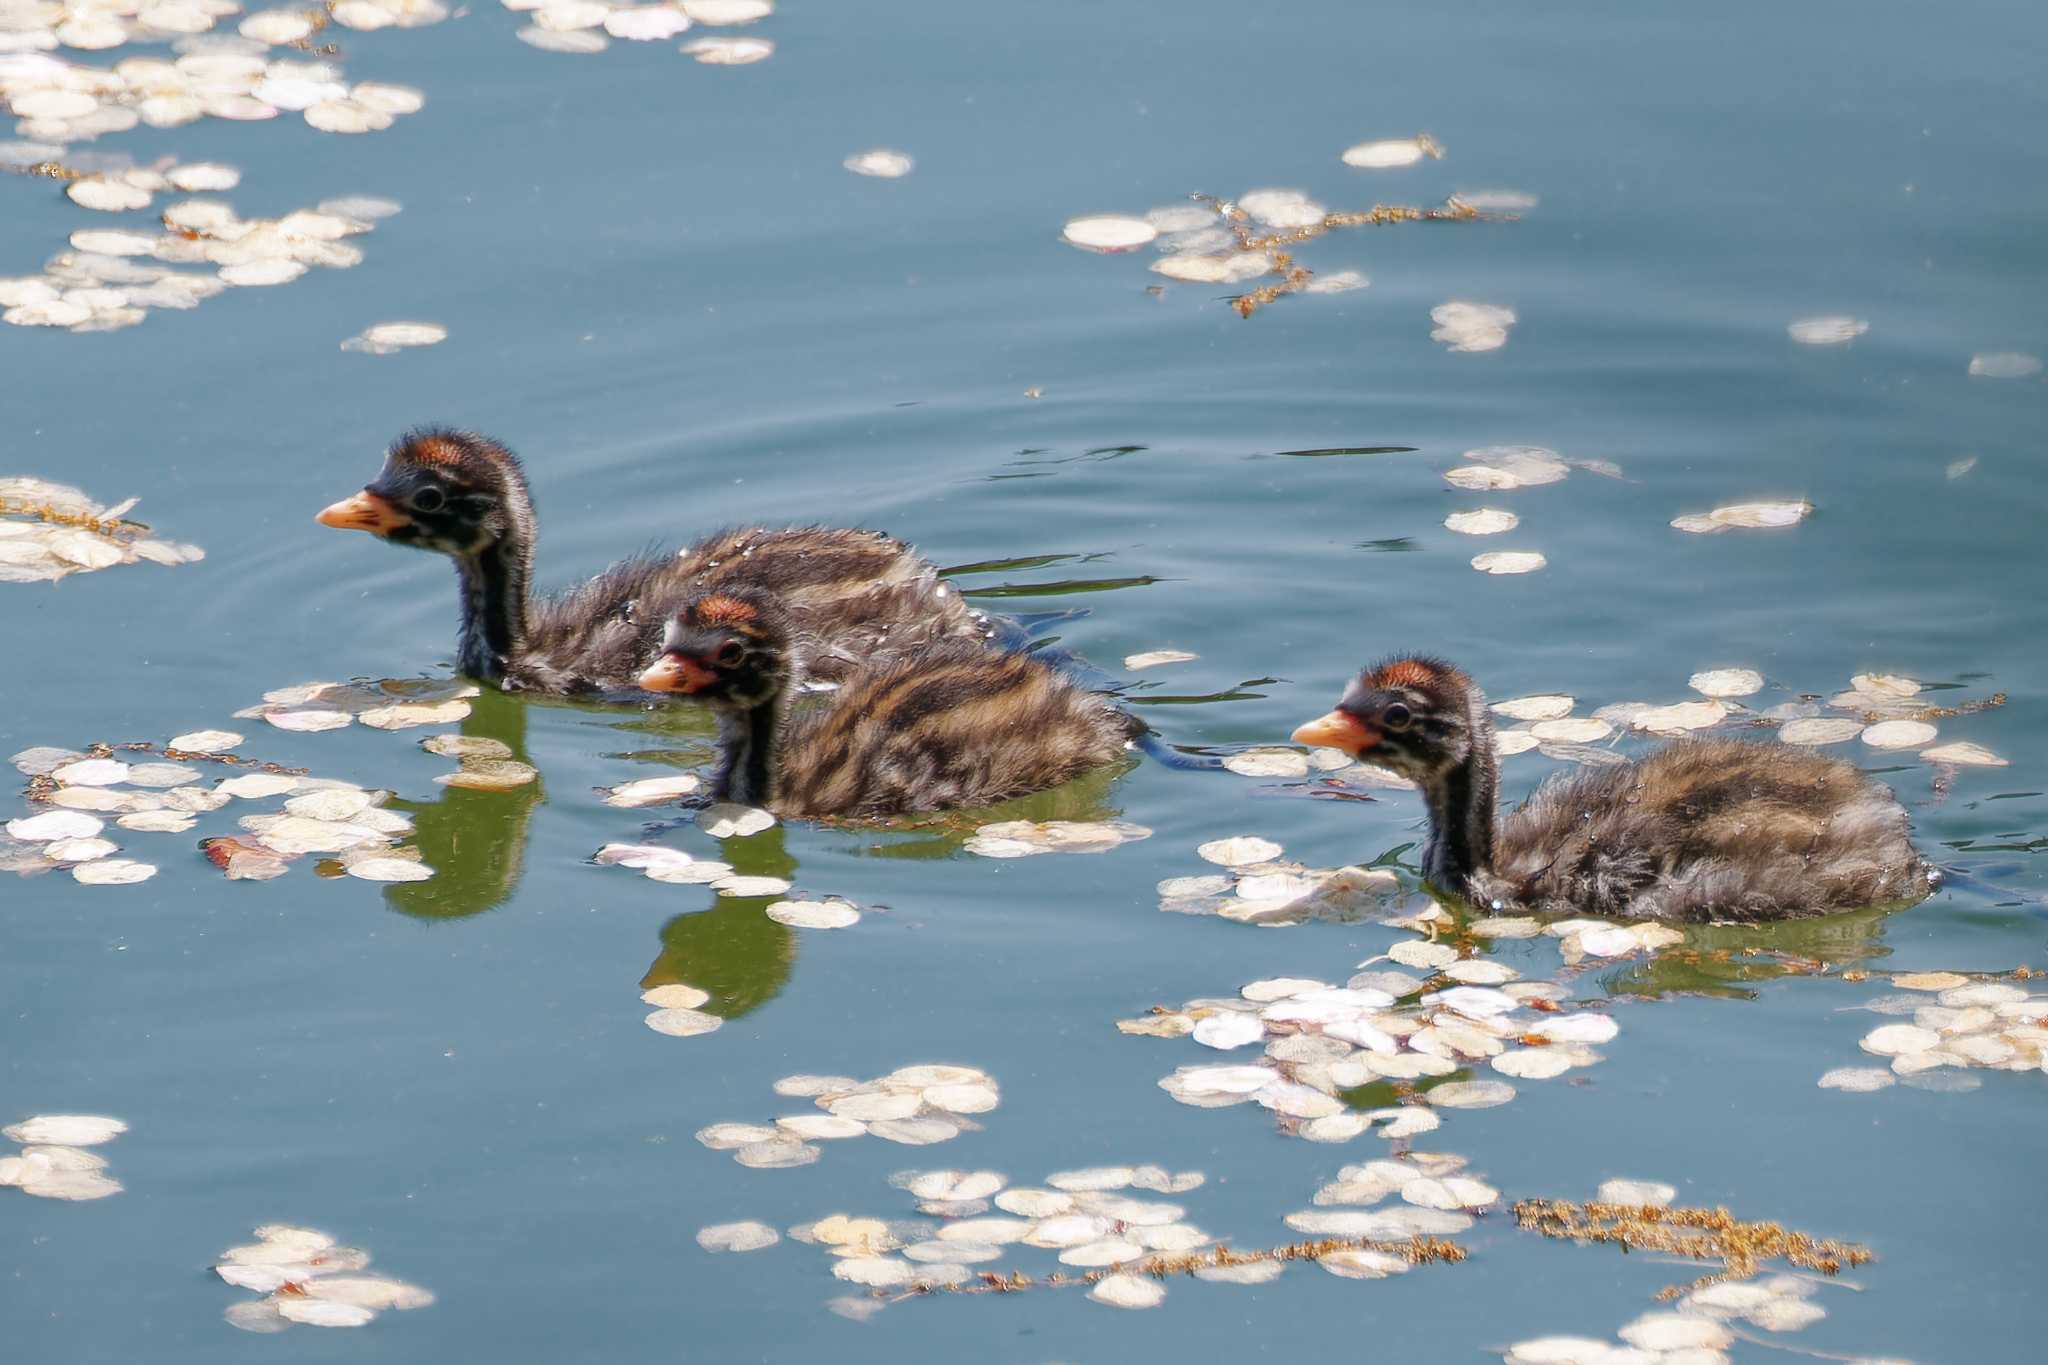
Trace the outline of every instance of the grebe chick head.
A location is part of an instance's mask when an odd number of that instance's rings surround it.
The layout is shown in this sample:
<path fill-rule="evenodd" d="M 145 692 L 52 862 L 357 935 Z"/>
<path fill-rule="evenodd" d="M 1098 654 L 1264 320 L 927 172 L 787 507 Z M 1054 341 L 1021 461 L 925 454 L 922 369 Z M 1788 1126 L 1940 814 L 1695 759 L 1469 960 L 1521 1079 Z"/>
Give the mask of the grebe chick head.
<path fill-rule="evenodd" d="M 333 528 L 365 530 L 393 543 L 473 559 L 503 542 L 529 548 L 534 537 L 533 514 L 525 480 L 516 457 L 502 445 L 480 434 L 445 428 L 423 428 L 406 434 L 389 449 L 380 474 L 358 494 L 327 507 L 315 519 Z"/>
<path fill-rule="evenodd" d="M 1385 767 L 1426 787 L 1435 786 L 1468 761 L 1479 744 L 1491 745 L 1490 726 L 1479 693 L 1468 677 L 1447 663 L 1426 657 L 1402 657 L 1365 669 L 1349 683 L 1335 709 L 1293 731 L 1295 742 L 1335 748 L 1375 765 Z"/>
<path fill-rule="evenodd" d="M 689 694 L 718 707 L 753 708 L 772 702 L 790 686 L 794 665 L 791 656 L 792 630 L 785 612 L 767 594 L 737 587 L 699 593 L 686 601 L 665 626 L 662 652 L 640 677 L 639 686 L 646 691 Z"/>

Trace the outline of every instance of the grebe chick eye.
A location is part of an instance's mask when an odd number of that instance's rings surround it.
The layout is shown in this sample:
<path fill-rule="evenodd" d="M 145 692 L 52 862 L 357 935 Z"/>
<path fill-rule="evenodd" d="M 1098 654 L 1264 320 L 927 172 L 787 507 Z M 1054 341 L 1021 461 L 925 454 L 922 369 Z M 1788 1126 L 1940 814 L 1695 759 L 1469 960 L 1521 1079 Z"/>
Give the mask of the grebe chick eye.
<path fill-rule="evenodd" d="M 411 495 L 409 503 L 414 510 L 425 513 L 432 513 L 441 509 L 445 504 L 445 496 L 439 488 L 432 485 L 428 485 L 420 488 Z"/>
<path fill-rule="evenodd" d="M 735 640 L 727 640 L 720 644 L 714 652 L 713 661 L 721 667 L 735 667 L 745 659 L 747 651 L 744 645 Z"/>
<path fill-rule="evenodd" d="M 1381 719 L 1382 727 L 1387 730 L 1397 732 L 1406 730 L 1411 723 L 1412 714 L 1408 706 L 1398 701 L 1389 704 L 1382 713 Z"/>

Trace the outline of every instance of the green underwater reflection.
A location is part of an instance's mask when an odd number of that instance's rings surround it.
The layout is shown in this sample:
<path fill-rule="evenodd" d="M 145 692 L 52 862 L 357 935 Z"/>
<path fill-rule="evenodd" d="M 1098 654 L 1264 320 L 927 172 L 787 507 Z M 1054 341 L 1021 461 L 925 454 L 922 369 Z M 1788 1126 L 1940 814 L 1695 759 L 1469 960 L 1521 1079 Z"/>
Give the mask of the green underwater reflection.
<path fill-rule="evenodd" d="M 434 801 L 414 801 L 395 797 L 388 805 L 414 819 L 411 841 L 436 876 L 426 881 L 392 884 L 383 891 L 389 908 L 416 918 L 445 920 L 465 918 L 495 909 L 510 899 L 521 879 L 533 810 L 545 801 L 545 776 L 509 791 L 446 786 Z M 527 741 L 526 701 L 486 687 L 471 702 L 471 713 L 459 724 L 462 737 L 493 740 L 506 745 L 515 760 L 532 766 Z"/>

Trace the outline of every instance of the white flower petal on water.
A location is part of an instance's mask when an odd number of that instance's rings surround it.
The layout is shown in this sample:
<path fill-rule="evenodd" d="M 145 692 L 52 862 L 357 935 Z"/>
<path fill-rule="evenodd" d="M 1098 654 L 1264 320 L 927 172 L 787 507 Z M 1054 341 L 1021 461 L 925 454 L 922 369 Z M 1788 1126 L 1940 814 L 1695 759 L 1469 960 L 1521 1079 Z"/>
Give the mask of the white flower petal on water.
<path fill-rule="evenodd" d="M 118 851 L 118 845 L 108 840 L 97 838 L 55 840 L 44 845 L 41 856 L 58 863 L 81 863 L 104 858 Z"/>
<path fill-rule="evenodd" d="M 1506 1075 L 1522 1079 L 1547 1079 L 1563 1074 L 1573 1063 L 1561 1048 L 1524 1048 L 1502 1053 L 1489 1061 L 1492 1068 Z"/>
<path fill-rule="evenodd" d="M 2008 760 L 1981 746 L 1967 742 L 1955 742 L 1922 750 L 1921 756 L 1925 761 L 1970 766 L 2008 766 Z"/>
<path fill-rule="evenodd" d="M 1509 330 L 1518 320 L 1514 310 L 1496 305 L 1479 304 L 1463 301 L 1450 301 L 1431 310 L 1431 318 L 1436 324 L 1430 337 L 1446 344 L 1451 351 L 1467 353 L 1490 351 L 1502 347 L 1508 338 Z"/>
<path fill-rule="evenodd" d="M 82 760 L 59 767 L 50 774 L 60 784 L 79 786 L 109 786 L 128 781 L 131 769 L 129 764 L 117 760 L 96 758 Z"/>
<path fill-rule="evenodd" d="M 2035 355 L 2015 352 L 1979 353 L 1969 361 L 1968 372 L 1971 376 L 2010 379 L 2031 377 L 2043 369 L 2043 361 Z"/>
<path fill-rule="evenodd" d="M 1387 957 L 1401 965 L 1424 969 L 1439 968 L 1457 960 L 1459 956 L 1457 949 L 1448 944 L 1417 940 L 1405 940 L 1390 947 Z"/>
<path fill-rule="evenodd" d="M 817 901 L 776 901 L 764 910 L 769 918 L 793 927 L 816 929 L 837 929 L 850 927 L 859 921 L 860 913 L 842 900 Z"/>
<path fill-rule="evenodd" d="M 1303 287 L 1301 293 L 1320 295 L 1342 293 L 1369 287 L 1370 281 L 1362 272 L 1354 270 L 1342 270 L 1316 276 Z"/>
<path fill-rule="evenodd" d="M 268 10 L 251 14 L 240 23 L 237 30 L 241 35 L 269 45 L 282 45 L 298 42 L 309 37 L 314 31 L 312 22 L 303 12 L 284 10 Z"/>
<path fill-rule="evenodd" d="M 1778 737 L 1781 742 L 1794 745 L 1813 746 L 1844 742 L 1859 736 L 1865 727 L 1860 721 L 1838 718 L 1799 718 L 1787 722 L 1779 728 Z"/>
<path fill-rule="evenodd" d="M 1424 1177 L 1408 1181 L 1400 1187 L 1399 1194 L 1404 1201 L 1426 1208 L 1445 1210 L 1485 1207 L 1499 1200 L 1499 1190 L 1467 1177 L 1450 1176 L 1442 1179 Z"/>
<path fill-rule="evenodd" d="M 75 881 L 88 885 L 127 885 L 149 880 L 159 870 L 153 865 L 124 859 L 106 858 L 73 866 L 71 873 Z"/>
<path fill-rule="evenodd" d="M 1725 719 L 1729 708 L 1716 698 L 1646 709 L 1637 715 L 1631 723 L 1633 728 L 1659 734 L 1675 734 L 1712 727 Z"/>
<path fill-rule="evenodd" d="M 347 875 L 366 880 L 385 882 L 413 882 L 431 879 L 435 874 L 433 869 L 415 861 L 388 857 L 374 857 L 346 863 Z"/>
<path fill-rule="evenodd" d="M 1810 502 L 1758 502 L 1724 505 L 1707 513 L 1682 516 L 1669 523 L 1676 529 L 1696 533 L 1714 533 L 1728 528 L 1771 529 L 1795 525 L 1815 510 Z"/>
<path fill-rule="evenodd" d="M 1695 673 L 1689 680 L 1689 687 L 1710 698 L 1737 698 L 1754 694 L 1763 688 L 1764 680 L 1760 673 L 1749 669 L 1719 669 Z"/>
<path fill-rule="evenodd" d="M 1425 135 L 1406 139 L 1388 139 L 1359 143 L 1348 148 L 1340 155 L 1344 164 L 1357 168 L 1379 169 L 1405 167 L 1416 163 L 1427 157 L 1442 158 L 1442 148 Z"/>
<path fill-rule="evenodd" d="M 104 1115 L 51 1114 L 35 1116 L 0 1129 L 0 1134 L 25 1146 L 85 1147 L 101 1145 L 127 1132 L 130 1126 L 123 1120 Z"/>
<path fill-rule="evenodd" d="M 1194 1272 L 1194 1277 L 1210 1283 L 1259 1284 L 1269 1282 L 1284 1273 L 1285 1264 L 1278 1260 L 1256 1260 L 1199 1267 Z"/>
<path fill-rule="evenodd" d="M 747 65 L 765 60 L 773 55 L 776 46 L 771 40 L 751 37 L 705 37 L 683 45 L 681 51 L 703 64 L 724 65 Z"/>
<path fill-rule="evenodd" d="M 1134 1242 L 1120 1238 L 1109 1238 L 1069 1247 L 1061 1251 L 1058 1259 L 1062 1264 L 1086 1268 L 1100 1268 L 1142 1258 L 1145 1250 Z"/>
<path fill-rule="evenodd" d="M 1848 343 L 1865 334 L 1871 325 L 1865 320 L 1842 315 L 1827 315 L 1796 320 L 1788 325 L 1787 331 L 1792 340 L 1803 345 L 1816 346 L 1836 345 Z"/>
<path fill-rule="evenodd" d="M 1272 256 L 1262 249 L 1213 254 L 1187 252 L 1167 256 L 1152 262 L 1150 270 L 1181 282 L 1212 284 L 1236 284 L 1271 272 L 1275 268 Z"/>
<path fill-rule="evenodd" d="M 349 713 L 335 709 L 314 707 L 263 712 L 262 718 L 269 724 L 280 729 L 298 732 L 318 732 L 347 727 L 354 721 Z"/>
<path fill-rule="evenodd" d="M 304 1296 L 281 1296 L 275 1299 L 278 1311 L 283 1317 L 300 1324 L 340 1328 L 364 1326 L 376 1317 L 376 1311 L 351 1304 L 340 1303 Z"/>
<path fill-rule="evenodd" d="M 66 190 L 67 196 L 82 207 L 107 212 L 125 212 L 143 209 L 149 205 L 153 197 L 149 191 L 135 187 L 124 182 L 93 177 L 71 181 Z"/>
<path fill-rule="evenodd" d="M 1198 846 L 1197 852 L 1204 860 L 1227 867 L 1247 866 L 1274 860 L 1283 852 L 1282 845 L 1254 836 L 1237 836 L 1230 838 L 1211 841 Z"/>
<path fill-rule="evenodd" d="M 876 1120 L 869 1123 L 869 1130 L 872 1135 L 900 1144 L 918 1146 L 947 1141 L 957 1136 L 961 1130 L 959 1125 L 939 1118 L 923 1117 L 919 1118 L 897 1118 Z"/>
<path fill-rule="evenodd" d="M 1347 1249 L 1327 1253 L 1317 1258 L 1317 1263 L 1325 1270 L 1340 1277 L 1358 1279 L 1377 1279 L 1405 1273 L 1411 1266 L 1405 1258 L 1390 1253 L 1366 1249 Z"/>
<path fill-rule="evenodd" d="M 702 784 L 697 776 L 684 774 L 676 776 L 644 779 L 625 783 L 610 789 L 605 798 L 605 804 L 617 807 L 638 807 L 664 803 L 677 797 L 695 792 Z"/>
<path fill-rule="evenodd" d="M 375 1311 L 394 1309 L 403 1311 L 432 1306 L 436 1297 L 428 1290 L 406 1282 L 379 1275 L 319 1275 L 302 1283 L 307 1295 L 324 1301 L 348 1304 Z"/>
<path fill-rule="evenodd" d="M 679 1037 L 690 1037 L 714 1031 L 722 1026 L 724 1021 L 721 1017 L 689 1008 L 662 1008 L 647 1015 L 645 1021 L 647 1027 L 659 1033 Z"/>
<path fill-rule="evenodd" d="M 669 38 L 688 29 L 693 21 L 675 7 L 662 4 L 616 6 L 610 9 L 603 22 L 606 32 L 615 37 L 631 41 L 657 41 Z"/>
<path fill-rule="evenodd" d="M 1285 229 L 1314 227 L 1321 225 L 1328 213 L 1327 208 L 1301 191 L 1284 189 L 1261 189 L 1248 192 L 1238 198 L 1236 205 L 1253 219 L 1266 226 Z"/>
<path fill-rule="evenodd" d="M 701 1248 L 711 1252 L 746 1252 L 762 1249 L 780 1242 L 780 1235 L 773 1227 L 751 1220 L 705 1226 L 697 1232 L 696 1239 Z"/>
<path fill-rule="evenodd" d="M 453 724 L 467 718 L 472 711 L 468 700 L 457 698 L 436 702 L 411 702 L 367 709 L 357 716 L 364 725 L 379 729 L 394 730 L 429 725 Z"/>
<path fill-rule="evenodd" d="M 1103 1277 L 1089 1290 L 1088 1297 L 1093 1301 L 1120 1308 L 1135 1309 L 1153 1308 L 1162 1303 L 1166 1295 L 1166 1288 L 1157 1279 L 1128 1273 L 1119 1273 Z"/>
<path fill-rule="evenodd" d="M 1492 704 L 1490 710 L 1514 719 L 1528 721 L 1559 719 L 1569 715 L 1575 704 L 1573 697 L 1557 694 L 1545 694 L 1516 698 Z"/>
<path fill-rule="evenodd" d="M 1619 1027 L 1611 1015 L 1586 1011 L 1573 1013 L 1546 1015 L 1530 1026 L 1530 1031 L 1558 1043 L 1585 1043 L 1596 1044 L 1610 1041 L 1618 1035 Z"/>
<path fill-rule="evenodd" d="M 1820 1088 L 1835 1089 L 1858 1093 L 1865 1093 L 1885 1088 L 1897 1083 L 1892 1072 L 1886 1068 L 1864 1067 L 1843 1067 L 1829 1070 L 1820 1077 L 1817 1083 Z"/>
<path fill-rule="evenodd" d="M 1534 572 L 1547 566 L 1547 558 L 1539 552 L 1525 552 L 1490 552 L 1474 556 L 1471 561 L 1472 568 L 1493 575 L 1510 575 Z"/>
<path fill-rule="evenodd" d="M 94 816 L 72 810 L 52 810 L 34 816 L 10 820 L 5 828 L 12 837 L 29 842 L 38 842 L 96 837 L 104 829 L 104 822 Z"/>
<path fill-rule="evenodd" d="M 887 148 L 873 148 L 848 156 L 842 163 L 844 168 L 858 175 L 867 177 L 892 179 L 907 176 L 915 167 L 914 157 L 903 151 Z"/>
<path fill-rule="evenodd" d="M 1154 241 L 1159 236 L 1159 229 L 1145 219 L 1122 215 L 1093 215 L 1068 220 L 1062 231 L 1063 240 L 1072 245 L 1097 252 L 1114 253 L 1133 251 Z"/>
<path fill-rule="evenodd" d="M 1731 1344 L 1732 1338 L 1727 1328 L 1715 1319 L 1677 1313 L 1654 1313 L 1644 1315 L 1620 1329 L 1618 1335 L 1629 1344 L 1651 1351 L 1673 1351 L 1691 1349 L 1721 1350 Z"/>
<path fill-rule="evenodd" d="M 1553 1336 L 1517 1342 L 1508 1348 L 1504 1365 L 1606 1365 L 1620 1350 L 1610 1341 L 1564 1336 Z"/>
<path fill-rule="evenodd" d="M 1195 653 L 1179 650 L 1167 649 L 1128 655 L 1123 661 L 1125 667 L 1134 671 L 1139 671 L 1171 664 L 1193 661 L 1200 657 Z"/>
<path fill-rule="evenodd" d="M 1519 525 L 1519 517 L 1511 512 L 1489 508 L 1449 514 L 1442 523 L 1453 532 L 1477 536 L 1497 534 L 1511 530 Z"/>
<path fill-rule="evenodd" d="M 1504 1082 L 1482 1080 L 1465 1082 L 1445 1082 L 1428 1091 L 1425 1097 L 1431 1105 L 1439 1107 L 1466 1108 L 1492 1107 L 1511 1101 L 1517 1093 L 1514 1087 Z"/>
<path fill-rule="evenodd" d="M 1904 1056 L 1927 1052 L 1938 1046 L 1942 1042 L 1941 1035 L 1931 1030 L 1908 1024 L 1892 1024 L 1878 1027 L 1861 1039 L 1859 1045 L 1864 1051 L 1883 1056 Z"/>
<path fill-rule="evenodd" d="M 778 1137 L 778 1139 L 747 1145 L 734 1152 L 734 1160 L 739 1164 L 755 1169 L 786 1169 L 815 1163 L 821 1155 L 821 1148 L 794 1140 Z"/>
<path fill-rule="evenodd" d="M 1038 1220 L 1049 1220 L 1069 1213 L 1074 1206 L 1073 1195 L 1059 1191 L 1020 1188 L 1002 1191 L 994 1196 L 994 1205 L 1007 1213 Z"/>
<path fill-rule="evenodd" d="M 710 883 L 720 896 L 735 897 L 779 896 L 791 889 L 791 885 L 786 879 L 764 876 L 728 875 L 721 877 Z"/>
<path fill-rule="evenodd" d="M 288 1330 L 292 1324 L 279 1313 L 276 1301 L 267 1298 L 241 1301 L 229 1305 L 223 1312 L 223 1317 L 230 1325 L 242 1330 L 257 1333 L 274 1333 Z"/>
<path fill-rule="evenodd" d="M 1309 770 L 1308 758 L 1295 750 L 1267 748 L 1247 751 L 1232 755 L 1224 760 L 1224 768 L 1241 775 L 1255 777 L 1305 777 Z"/>
<path fill-rule="evenodd" d="M 1245 1014 L 1218 1014 L 1204 1018 L 1197 1022 L 1192 1032 L 1193 1040 L 1205 1046 L 1221 1050 L 1228 1050 L 1263 1040 L 1266 1026 L 1258 1016 Z"/>
<path fill-rule="evenodd" d="M 580 55 L 588 55 L 606 50 L 610 40 L 605 34 L 585 29 L 569 31 L 552 29 L 533 24 L 522 27 L 515 32 L 515 38 L 542 51 Z"/>
<path fill-rule="evenodd" d="M 1893 720 L 1876 723 L 1863 730 L 1860 737 L 1865 744 L 1882 749 L 1897 749 L 1918 748 L 1929 744 L 1939 735 L 1935 725 L 1920 721 L 1906 720 Z"/>
<path fill-rule="evenodd" d="M 1600 1202 L 1635 1206 L 1668 1207 L 1678 1194 L 1674 1186 L 1660 1182 L 1615 1178 L 1602 1182 L 1596 1197 Z"/>
<path fill-rule="evenodd" d="M 968 1082 L 927 1086 L 920 1093 L 924 1104 L 931 1108 L 954 1114 L 972 1114 L 988 1112 L 998 1107 L 1001 1095 L 994 1085 L 981 1082 Z M 957 1195 L 953 1198 L 977 1197 Z"/>
<path fill-rule="evenodd" d="M 716 802 L 700 811 L 696 817 L 697 826 L 711 837 L 719 839 L 750 836 L 772 827 L 777 821 L 767 810 L 731 802 Z"/>

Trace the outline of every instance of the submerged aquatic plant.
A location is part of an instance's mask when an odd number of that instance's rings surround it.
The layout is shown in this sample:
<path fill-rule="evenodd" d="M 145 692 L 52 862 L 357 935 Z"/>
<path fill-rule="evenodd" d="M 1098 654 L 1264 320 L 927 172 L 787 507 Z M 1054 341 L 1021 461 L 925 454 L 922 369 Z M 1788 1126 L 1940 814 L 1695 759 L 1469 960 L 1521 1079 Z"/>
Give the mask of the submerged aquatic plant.
<path fill-rule="evenodd" d="M 1757 1273 L 1767 1261 L 1782 1260 L 1796 1267 L 1829 1276 L 1876 1259 L 1869 1247 L 1792 1231 L 1775 1221 L 1744 1221 L 1722 1207 L 1710 1209 L 1659 1207 L 1655 1205 L 1532 1199 L 1519 1201 L 1512 1208 L 1519 1225 L 1545 1237 L 1618 1247 L 1624 1251 L 1653 1250 L 1694 1260 L 1721 1262 L 1722 1269 L 1686 1285 L 1665 1287 L 1657 1297 L 1668 1300 L 1722 1281 L 1745 1279 Z"/>

